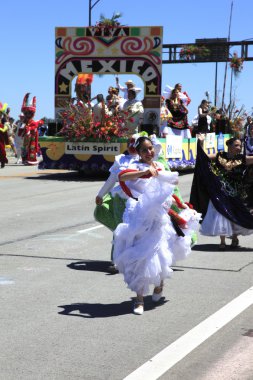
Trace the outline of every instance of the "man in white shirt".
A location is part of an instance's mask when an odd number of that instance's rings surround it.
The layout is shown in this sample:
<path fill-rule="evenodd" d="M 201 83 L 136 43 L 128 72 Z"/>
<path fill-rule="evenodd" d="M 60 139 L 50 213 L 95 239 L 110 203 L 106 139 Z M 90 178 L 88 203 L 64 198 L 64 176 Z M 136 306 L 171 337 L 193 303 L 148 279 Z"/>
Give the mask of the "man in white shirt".
<path fill-rule="evenodd" d="M 143 122 L 144 109 L 143 106 L 142 102 L 137 100 L 136 97 L 136 93 L 135 89 L 132 89 L 128 90 L 128 100 L 124 103 L 123 107 L 123 111 L 127 112 L 127 117 L 126 126 L 128 129 L 128 135 L 132 135 L 139 132 L 140 126 Z"/>
<path fill-rule="evenodd" d="M 132 80 L 128 80 L 126 83 L 125 81 L 126 87 L 124 87 L 119 84 L 119 80 L 117 76 L 116 78 L 116 87 L 121 91 L 124 93 L 124 99 L 128 99 L 128 90 L 133 89 L 135 90 L 136 94 L 136 95 L 141 92 L 141 88 L 137 88 Z"/>

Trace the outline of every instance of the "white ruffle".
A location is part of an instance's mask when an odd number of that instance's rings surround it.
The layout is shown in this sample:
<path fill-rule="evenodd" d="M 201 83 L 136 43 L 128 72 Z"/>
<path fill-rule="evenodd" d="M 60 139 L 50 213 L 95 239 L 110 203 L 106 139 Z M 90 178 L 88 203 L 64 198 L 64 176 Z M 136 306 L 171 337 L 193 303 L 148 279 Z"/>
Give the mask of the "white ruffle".
<path fill-rule="evenodd" d="M 208 208 L 207 212 L 203 221 L 201 225 L 200 232 L 202 235 L 211 236 L 232 236 L 233 234 L 240 235 L 249 235 L 253 233 L 253 229 L 247 229 L 236 224 L 232 222 L 226 218 L 216 210 L 212 202 L 209 200 Z"/>
<path fill-rule="evenodd" d="M 142 189 L 143 193 L 139 193 L 137 201 L 131 198 L 127 201 L 122 223 L 117 228 L 114 233 L 114 262 L 119 270 L 124 275 L 124 279 L 130 289 L 138 294 L 149 294 L 149 285 L 159 286 L 161 281 L 170 276 L 172 272 L 171 265 L 187 256 L 190 252 L 191 236 L 178 237 L 167 213 L 167 208 L 169 208 L 172 202 L 172 195 L 174 188 L 174 182 L 179 173 L 162 172 L 157 177 L 153 177 L 147 180 L 143 180 Z"/>

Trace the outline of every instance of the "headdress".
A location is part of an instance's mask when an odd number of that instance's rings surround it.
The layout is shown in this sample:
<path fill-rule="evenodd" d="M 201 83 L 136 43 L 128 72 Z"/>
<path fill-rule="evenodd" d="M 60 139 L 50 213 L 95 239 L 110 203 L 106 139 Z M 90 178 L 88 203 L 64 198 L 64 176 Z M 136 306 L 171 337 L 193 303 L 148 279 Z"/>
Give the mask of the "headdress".
<path fill-rule="evenodd" d="M 29 97 L 30 93 L 26 93 L 24 97 L 23 102 L 21 109 L 22 112 L 29 111 L 34 112 L 35 114 L 36 108 L 36 99 L 35 95 L 29 102 Z"/>
<path fill-rule="evenodd" d="M 6 113 L 6 112 L 8 105 L 7 103 L 2 104 L 0 101 L 0 112 L 2 113 Z"/>
<path fill-rule="evenodd" d="M 128 80 L 124 83 L 127 85 L 128 84 L 133 84 L 131 85 L 135 86 L 134 82 L 132 80 Z"/>
<path fill-rule="evenodd" d="M 93 79 L 93 74 L 85 74 L 81 73 L 80 75 L 79 73 L 76 81 L 76 85 L 90 85 L 92 83 Z"/>

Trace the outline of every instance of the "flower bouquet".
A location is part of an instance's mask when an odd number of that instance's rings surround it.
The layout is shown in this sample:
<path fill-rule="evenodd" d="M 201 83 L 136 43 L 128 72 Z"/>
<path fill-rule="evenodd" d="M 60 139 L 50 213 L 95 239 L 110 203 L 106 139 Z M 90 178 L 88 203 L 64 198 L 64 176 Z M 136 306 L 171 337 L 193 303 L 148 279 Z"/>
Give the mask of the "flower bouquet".
<path fill-rule="evenodd" d="M 242 70 L 243 69 L 243 65 L 244 59 L 243 58 L 239 58 L 237 53 L 235 52 L 234 52 L 232 57 L 230 61 L 230 66 L 233 71 L 234 75 L 238 75 Z"/>
<path fill-rule="evenodd" d="M 57 135 L 65 137 L 68 141 L 85 141 L 90 140 L 104 142 L 108 142 L 113 141 L 119 138 L 127 136 L 127 131 L 126 124 L 129 118 L 127 113 L 123 113 L 112 115 L 105 114 L 100 122 L 95 121 L 91 109 L 84 103 L 79 102 L 76 104 L 68 104 L 64 110 L 60 114 L 63 126 Z"/>
<path fill-rule="evenodd" d="M 210 50 L 204 46 L 186 45 L 182 47 L 179 53 L 179 56 L 181 60 L 187 60 L 187 61 L 191 60 L 195 57 L 197 56 L 202 57 L 208 57 L 210 54 Z"/>

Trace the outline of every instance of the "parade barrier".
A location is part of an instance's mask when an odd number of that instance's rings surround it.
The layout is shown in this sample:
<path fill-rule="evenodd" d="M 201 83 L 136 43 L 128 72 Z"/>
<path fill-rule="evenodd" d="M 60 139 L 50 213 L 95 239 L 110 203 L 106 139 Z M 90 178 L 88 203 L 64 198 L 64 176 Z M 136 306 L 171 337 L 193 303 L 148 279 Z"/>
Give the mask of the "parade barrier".
<path fill-rule="evenodd" d="M 108 174 L 110 168 L 114 161 L 116 155 L 122 154 L 127 152 L 127 139 L 121 138 L 116 139 L 112 142 L 99 142 L 91 139 L 84 142 L 73 142 L 67 141 L 62 137 L 40 137 L 39 140 L 43 159 L 39 165 L 39 169 L 58 169 L 75 170 L 86 174 L 99 175 L 103 175 Z M 193 169 L 195 165 L 197 142 L 195 138 L 181 140 L 181 146 L 173 142 L 172 135 L 166 139 L 160 138 L 165 158 L 168 162 L 172 170 L 180 170 L 178 171 Z M 206 141 L 205 147 L 206 153 L 215 153 L 219 150 L 224 150 L 224 143 L 231 135 L 222 135 L 222 140 L 218 141 L 220 136 L 212 134 L 208 134 L 211 138 Z"/>

